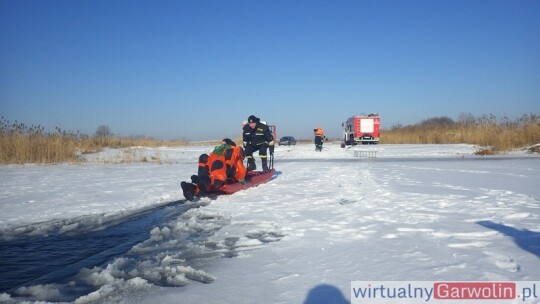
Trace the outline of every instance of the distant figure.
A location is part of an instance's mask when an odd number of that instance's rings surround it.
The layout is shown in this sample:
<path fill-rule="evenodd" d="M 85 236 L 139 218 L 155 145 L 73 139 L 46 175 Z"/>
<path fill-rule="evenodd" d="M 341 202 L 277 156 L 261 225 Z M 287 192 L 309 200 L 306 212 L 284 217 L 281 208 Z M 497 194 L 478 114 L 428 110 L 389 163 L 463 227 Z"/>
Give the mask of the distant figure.
<path fill-rule="evenodd" d="M 243 128 L 243 144 L 248 162 L 247 169 L 249 171 L 256 170 L 256 164 L 252 154 L 256 151 L 258 151 L 261 158 L 263 170 L 264 172 L 269 171 L 267 157 L 267 149 L 270 148 L 270 154 L 274 154 L 274 138 L 269 128 L 266 124 L 260 122 L 260 119 L 253 115 L 249 115 L 247 123 Z"/>
<path fill-rule="evenodd" d="M 323 129 L 319 127 L 319 128 L 314 129 L 315 138 L 314 143 L 315 141 L 315 150 L 321 152 L 322 150 L 323 142 L 325 138 Z"/>
<path fill-rule="evenodd" d="M 232 140 L 225 138 L 220 145 L 215 147 L 213 151 L 209 154 L 201 154 L 199 158 L 198 169 L 197 175 L 191 175 L 191 182 L 182 181 L 181 184 L 184 196 L 187 200 L 192 201 L 195 196 L 201 197 L 207 195 L 207 193 L 216 191 L 224 185 L 239 182 L 245 184 L 246 169 L 243 163 L 245 155 L 244 150 L 236 145 Z"/>

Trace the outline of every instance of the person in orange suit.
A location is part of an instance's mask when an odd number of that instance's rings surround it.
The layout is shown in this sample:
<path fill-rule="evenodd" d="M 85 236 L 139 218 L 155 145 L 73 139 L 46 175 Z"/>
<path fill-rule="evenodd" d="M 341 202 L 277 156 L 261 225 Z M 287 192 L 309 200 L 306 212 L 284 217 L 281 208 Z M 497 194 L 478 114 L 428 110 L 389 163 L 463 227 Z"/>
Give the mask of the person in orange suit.
<path fill-rule="evenodd" d="M 227 173 L 227 183 L 229 184 L 239 182 L 244 184 L 247 171 L 246 167 L 244 166 L 245 152 L 241 146 L 237 146 L 233 141 L 227 138 L 222 141 L 224 144 L 228 145 L 225 149 L 223 155 L 225 157 L 225 161 Z"/>
<path fill-rule="evenodd" d="M 183 181 L 181 185 L 183 191 L 184 197 L 188 200 L 192 201 L 195 196 L 199 197 L 207 195 L 210 192 L 215 192 L 224 185 L 238 182 L 245 183 L 246 169 L 243 163 L 244 156 L 244 152 L 242 148 L 237 146 L 232 140 L 227 138 L 222 141 L 221 145 L 217 146 L 210 154 L 203 154 L 199 156 L 198 171 L 197 175 L 191 175 L 191 183 Z"/>
<path fill-rule="evenodd" d="M 323 129 L 319 127 L 314 129 L 315 138 L 314 143 L 315 141 L 315 150 L 321 152 L 322 150 L 323 142 L 325 138 Z"/>

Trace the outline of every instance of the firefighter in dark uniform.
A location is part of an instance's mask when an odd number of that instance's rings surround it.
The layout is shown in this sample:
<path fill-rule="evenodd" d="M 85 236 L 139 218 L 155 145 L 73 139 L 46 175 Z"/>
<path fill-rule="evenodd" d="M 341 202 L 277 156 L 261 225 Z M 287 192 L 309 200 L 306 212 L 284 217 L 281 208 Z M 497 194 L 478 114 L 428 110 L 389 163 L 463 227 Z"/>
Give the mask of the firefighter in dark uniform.
<path fill-rule="evenodd" d="M 262 162 L 263 171 L 268 171 L 267 149 L 269 148 L 271 155 L 274 151 L 274 138 L 268 126 L 260 122 L 260 119 L 253 115 L 250 115 L 247 122 L 243 128 L 243 144 L 245 149 L 246 157 L 248 161 L 247 170 L 251 171 L 256 169 L 256 165 L 253 156 L 254 151 L 258 151 Z"/>

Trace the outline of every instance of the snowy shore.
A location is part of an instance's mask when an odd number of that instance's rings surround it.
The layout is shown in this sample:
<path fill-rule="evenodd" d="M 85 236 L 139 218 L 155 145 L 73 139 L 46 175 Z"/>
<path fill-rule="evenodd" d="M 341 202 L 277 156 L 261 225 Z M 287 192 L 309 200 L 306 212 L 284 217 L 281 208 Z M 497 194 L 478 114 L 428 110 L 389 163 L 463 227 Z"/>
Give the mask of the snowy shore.
<path fill-rule="evenodd" d="M 332 143 L 325 145 L 322 153 L 315 152 L 313 145 L 282 146 L 276 147 L 275 166 L 278 173 L 271 182 L 228 196 L 202 199 L 192 203 L 184 201 L 178 184 L 195 172 L 198 155 L 209 150 L 210 146 L 150 149 L 143 150 L 161 162 L 113 164 L 107 162 L 117 151 L 107 151 L 81 164 L 6 166 L 0 167 L 0 236 L 3 255 L 10 241 L 27 238 L 46 238 L 55 235 L 77 235 L 116 225 L 143 212 L 162 207 L 165 211 L 184 206 L 185 210 L 148 229 L 145 239 L 123 254 L 94 267 L 82 269 L 68 281 L 13 288 L 0 295 L 0 302 L 41 301 L 61 301 L 85 303 L 315 303 L 313 299 L 329 298 L 349 302 L 351 281 L 385 280 L 390 281 L 478 280 L 491 281 L 540 281 L 540 186 L 540 157 L 520 151 L 498 156 L 483 157 L 472 155 L 479 148 L 469 145 L 375 145 L 343 149 Z M 86 293 L 71 292 L 83 285 Z"/>

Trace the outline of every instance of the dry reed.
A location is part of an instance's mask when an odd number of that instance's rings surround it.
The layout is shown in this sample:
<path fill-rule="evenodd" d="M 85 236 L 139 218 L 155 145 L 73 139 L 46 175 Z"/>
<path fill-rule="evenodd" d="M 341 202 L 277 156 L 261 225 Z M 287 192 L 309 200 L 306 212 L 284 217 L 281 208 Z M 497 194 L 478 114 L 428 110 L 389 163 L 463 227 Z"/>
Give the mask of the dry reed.
<path fill-rule="evenodd" d="M 480 145 L 496 152 L 520 148 L 540 143 L 540 116 L 535 114 L 526 114 L 512 121 L 506 117 L 498 118 L 493 115 L 484 115 L 476 118 L 470 114 L 462 114 L 457 122 L 445 117 L 439 117 L 427 119 L 418 124 L 407 126 L 395 126 L 388 130 L 383 130 L 381 136 L 381 144 L 457 144 L 462 143 Z M 114 148 L 176 146 L 186 145 L 187 141 L 166 141 L 140 136 L 127 137 L 105 136 L 90 136 L 75 132 L 66 132 L 57 127 L 55 132 L 46 132 L 42 126 L 29 126 L 17 122 L 11 123 L 1 116 L 0 123 L 0 163 L 5 164 L 78 162 L 80 154 L 100 152 L 105 147 Z M 126 161 L 148 161 L 144 157 L 129 155 Z"/>
<path fill-rule="evenodd" d="M 470 114 L 462 114 L 457 122 L 445 117 L 438 117 L 425 120 L 418 124 L 403 127 L 399 125 L 388 130 L 383 130 L 381 137 L 381 143 L 392 144 L 457 144 L 461 143 L 472 144 L 488 147 L 494 151 L 506 151 L 518 148 L 523 148 L 530 145 L 540 143 L 540 116 L 535 114 L 526 114 L 514 120 L 512 120 L 507 117 L 498 118 L 493 115 L 484 115 L 479 117 L 475 117 Z"/>
<path fill-rule="evenodd" d="M 76 162 L 80 161 L 80 154 L 100 152 L 103 148 L 150 147 L 173 146 L 185 145 L 186 141 L 168 141 L 158 140 L 141 136 L 126 137 L 104 136 L 90 136 L 82 134 L 78 132 L 69 132 L 63 131 L 59 128 L 56 128 L 55 132 L 46 132 L 43 126 L 28 126 L 23 123 L 15 122 L 11 123 L 1 116 L 0 123 L 0 164 L 12 164 L 35 163 L 44 164 L 70 162 Z"/>

